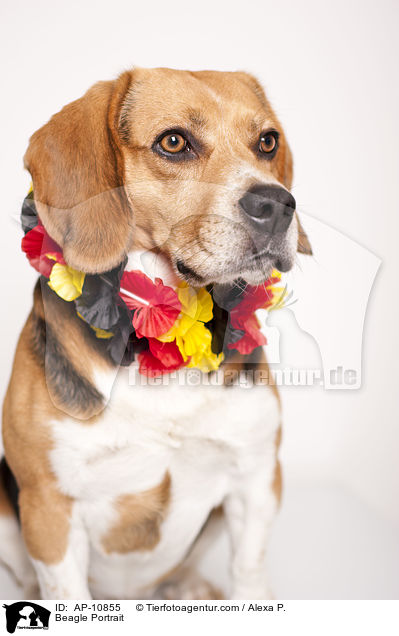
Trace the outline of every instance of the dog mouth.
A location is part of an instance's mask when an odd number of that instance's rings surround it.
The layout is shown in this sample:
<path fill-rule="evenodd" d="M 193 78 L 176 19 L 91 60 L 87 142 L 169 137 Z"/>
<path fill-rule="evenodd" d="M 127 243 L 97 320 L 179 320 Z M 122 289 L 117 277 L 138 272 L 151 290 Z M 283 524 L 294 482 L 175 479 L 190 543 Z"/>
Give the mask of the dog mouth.
<path fill-rule="evenodd" d="M 219 219 L 217 225 L 214 216 L 208 217 L 197 227 L 192 230 L 192 238 L 188 246 L 186 241 L 187 232 L 181 237 L 180 227 L 177 228 L 169 247 L 169 252 L 176 275 L 193 287 L 217 284 L 229 284 L 240 278 L 252 285 L 261 284 L 268 279 L 274 269 L 283 273 L 291 270 L 295 263 L 296 245 L 296 223 L 291 223 L 288 231 L 272 233 L 253 231 L 244 224 L 238 221 L 233 222 L 223 217 Z"/>
<path fill-rule="evenodd" d="M 176 268 L 179 273 L 185 280 L 190 281 L 195 281 L 200 284 L 204 282 L 204 277 L 198 274 L 195 270 L 190 267 L 182 260 L 178 259 L 176 262 Z"/>
<path fill-rule="evenodd" d="M 264 251 L 259 253 L 254 254 L 252 258 L 249 262 L 259 270 L 264 269 L 269 265 L 283 273 L 290 271 L 293 265 L 293 259 L 289 255 L 280 253 L 275 253 L 267 251 Z"/>
<path fill-rule="evenodd" d="M 217 265 L 214 271 L 204 272 L 199 273 L 195 268 L 179 257 L 175 262 L 175 267 L 180 277 L 188 283 L 194 286 L 206 285 L 213 283 L 231 283 L 239 279 L 243 279 L 252 284 L 260 284 L 266 280 L 271 274 L 274 268 L 283 273 L 289 271 L 293 265 L 293 260 L 289 255 L 271 252 L 266 250 L 249 255 L 239 263 L 233 261 L 221 267 Z"/>

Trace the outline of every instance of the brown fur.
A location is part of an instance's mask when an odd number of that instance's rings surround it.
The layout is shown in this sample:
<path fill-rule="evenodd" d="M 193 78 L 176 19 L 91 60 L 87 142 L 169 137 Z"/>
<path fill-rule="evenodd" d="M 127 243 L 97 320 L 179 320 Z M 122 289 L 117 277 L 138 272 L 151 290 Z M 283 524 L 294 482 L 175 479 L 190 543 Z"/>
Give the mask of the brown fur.
<path fill-rule="evenodd" d="M 42 288 L 39 282 L 35 288 L 33 309 L 21 334 L 16 352 L 13 370 L 3 408 L 3 437 L 7 461 L 17 481 L 20 491 L 19 500 L 22 528 L 28 550 L 33 557 L 48 563 L 58 562 L 63 556 L 66 549 L 72 500 L 60 492 L 48 462 L 48 454 L 52 447 L 51 421 L 63 419 L 66 413 L 78 415 L 83 421 L 92 422 L 94 414 L 103 407 L 101 396 L 89 403 L 90 391 L 95 395 L 95 390 L 91 383 L 91 372 L 94 364 L 105 367 L 108 363 L 98 351 L 95 336 L 88 337 L 88 328 L 76 315 L 71 305 L 62 301 L 44 284 Z M 74 399 L 73 389 L 68 393 L 68 369 L 78 377 L 80 385 L 88 388 L 79 402 Z M 52 358 L 49 354 L 49 329 L 52 334 L 51 338 L 57 343 Z M 53 372 L 53 366 L 58 364 L 65 357 L 66 362 L 60 368 L 61 380 Z M 39 324 L 45 324 L 46 332 L 43 337 Z M 65 394 L 58 393 L 57 386 L 59 381 Z"/>
<path fill-rule="evenodd" d="M 65 553 L 69 528 L 69 516 L 72 502 L 59 491 L 48 461 L 48 452 L 52 447 L 50 421 L 58 419 L 64 415 L 54 405 L 48 392 L 44 370 L 32 349 L 33 316 L 32 312 L 22 332 L 17 348 L 13 371 L 3 410 L 3 438 L 7 461 L 17 480 L 20 491 L 19 501 L 22 527 L 28 552 L 35 558 L 50 564 L 59 561 Z"/>
<path fill-rule="evenodd" d="M 0 479 L 0 516 L 11 516 L 15 515 L 13 510 L 6 491 L 4 485 Z"/>
<path fill-rule="evenodd" d="M 124 495 L 118 498 L 114 505 L 118 518 L 115 524 L 111 527 L 102 541 L 103 548 L 108 553 L 117 553 L 122 554 L 137 550 L 151 550 L 160 540 L 160 527 L 166 513 L 170 497 L 171 479 L 167 472 L 161 483 L 157 486 L 141 493 Z"/>

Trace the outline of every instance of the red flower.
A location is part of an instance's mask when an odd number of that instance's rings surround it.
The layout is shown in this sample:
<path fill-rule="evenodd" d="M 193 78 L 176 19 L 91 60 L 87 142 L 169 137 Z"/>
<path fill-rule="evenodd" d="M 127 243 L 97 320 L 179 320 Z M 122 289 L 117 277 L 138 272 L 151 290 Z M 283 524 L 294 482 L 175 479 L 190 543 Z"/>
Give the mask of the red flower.
<path fill-rule="evenodd" d="M 154 282 L 141 271 L 136 270 L 129 272 L 124 272 L 121 281 L 120 295 L 128 307 L 134 311 L 132 322 L 138 337 L 155 338 L 167 332 L 175 322 L 181 310 L 181 304 L 176 293 L 171 287 L 162 284 L 161 279 L 156 278 Z"/>
<path fill-rule="evenodd" d="M 55 262 L 65 264 L 62 254 L 62 249 L 47 233 L 43 225 L 39 224 L 23 237 L 21 244 L 22 249 L 25 253 L 31 265 L 41 274 L 49 278 L 53 266 Z M 48 255 L 52 256 L 54 258 L 48 258 Z"/>
<path fill-rule="evenodd" d="M 143 352 L 138 355 L 139 367 L 139 372 L 144 375 L 151 377 L 155 377 L 178 369 L 186 365 L 190 360 L 184 361 L 178 348 L 175 342 L 164 343 L 159 341 L 155 338 L 148 338 L 149 350 Z"/>
<path fill-rule="evenodd" d="M 271 305 L 273 300 L 273 291 L 270 287 L 281 279 L 277 277 L 270 277 L 264 284 L 256 287 L 247 286 L 241 302 L 233 308 L 230 314 L 230 321 L 233 328 L 244 332 L 244 335 L 236 342 L 227 344 L 229 349 L 236 349 L 242 354 L 246 355 L 252 352 L 256 347 L 267 344 L 265 336 L 261 333 L 258 319 L 255 315 L 255 311 L 261 308 L 265 309 Z"/>
<path fill-rule="evenodd" d="M 270 287 L 280 280 L 278 277 L 270 277 L 261 285 L 255 287 L 248 285 L 245 289 L 242 299 L 239 304 L 235 306 L 231 312 L 232 320 L 239 322 L 241 318 L 246 316 L 261 308 L 266 308 L 272 304 L 273 296 L 273 291 Z"/>

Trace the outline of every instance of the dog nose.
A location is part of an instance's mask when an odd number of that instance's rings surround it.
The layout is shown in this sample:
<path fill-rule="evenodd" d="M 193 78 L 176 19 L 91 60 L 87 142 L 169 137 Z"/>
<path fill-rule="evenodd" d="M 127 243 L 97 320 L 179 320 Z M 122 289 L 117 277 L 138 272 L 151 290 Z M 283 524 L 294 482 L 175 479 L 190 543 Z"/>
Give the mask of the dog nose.
<path fill-rule="evenodd" d="M 292 220 L 296 206 L 295 198 L 288 191 L 281 187 L 276 185 L 256 185 L 247 191 L 245 195 L 239 200 L 239 204 L 253 225 L 262 231 L 271 234 L 275 234 L 285 232 L 288 228 Z"/>

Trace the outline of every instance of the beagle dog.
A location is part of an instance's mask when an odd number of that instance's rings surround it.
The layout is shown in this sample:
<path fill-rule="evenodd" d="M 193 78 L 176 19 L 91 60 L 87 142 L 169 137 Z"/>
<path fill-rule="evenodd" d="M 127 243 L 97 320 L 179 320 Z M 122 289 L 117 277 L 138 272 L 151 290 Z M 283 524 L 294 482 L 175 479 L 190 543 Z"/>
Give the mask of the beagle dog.
<path fill-rule="evenodd" d="M 221 598 L 219 590 L 201 578 L 196 569 L 203 543 L 223 517 L 231 540 L 231 598 L 269 598 L 265 556 L 269 530 L 280 499 L 281 479 L 277 454 L 280 441 L 280 406 L 276 388 L 267 377 L 267 365 L 261 346 L 250 356 L 230 352 L 220 371 L 264 369 L 263 379 L 248 390 L 228 380 L 191 385 L 180 381 L 178 372 L 168 383 L 144 383 L 132 380 L 134 367 L 118 367 L 107 354 L 106 341 L 96 337 L 72 307 L 40 280 L 34 290 L 33 307 L 20 336 L 3 411 L 4 450 L 0 496 L 0 557 L 31 595 L 36 584 L 42 599 Z M 142 254 L 156 255 L 153 275 L 169 281 L 184 281 L 192 287 L 262 285 L 274 268 L 284 272 L 293 268 L 297 252 L 310 253 L 310 245 L 295 213 L 295 201 L 290 191 L 293 170 L 291 153 L 282 127 L 256 78 L 243 72 L 188 71 L 133 68 L 114 80 L 96 83 L 83 97 L 65 107 L 31 137 L 24 164 L 32 176 L 34 201 L 40 220 L 49 236 L 61 246 L 66 265 L 90 276 L 115 269 L 127 258 L 127 272 Z"/>

